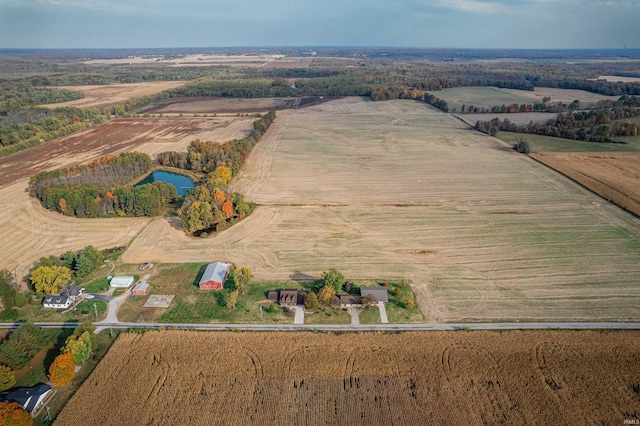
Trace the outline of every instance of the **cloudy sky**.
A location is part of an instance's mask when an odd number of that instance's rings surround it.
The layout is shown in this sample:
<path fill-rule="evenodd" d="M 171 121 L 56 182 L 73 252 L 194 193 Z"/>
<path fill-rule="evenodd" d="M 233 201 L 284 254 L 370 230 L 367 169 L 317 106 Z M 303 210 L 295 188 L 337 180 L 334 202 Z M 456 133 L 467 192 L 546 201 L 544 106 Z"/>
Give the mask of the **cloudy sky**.
<path fill-rule="evenodd" d="M 640 48 L 640 0 L 62 0 L 0 0 L 0 48 L 103 48 L 245 46 L 362 46 L 496 48 L 623 48 Z"/>

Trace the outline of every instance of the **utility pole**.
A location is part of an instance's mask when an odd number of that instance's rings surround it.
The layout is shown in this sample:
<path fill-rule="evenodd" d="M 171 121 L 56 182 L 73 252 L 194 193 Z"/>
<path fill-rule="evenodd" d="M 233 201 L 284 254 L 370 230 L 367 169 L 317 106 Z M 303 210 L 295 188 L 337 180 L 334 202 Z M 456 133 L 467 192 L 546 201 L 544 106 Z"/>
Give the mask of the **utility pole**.
<path fill-rule="evenodd" d="M 93 305 L 94 306 L 95 316 L 96 320 L 98 318 L 97 305 L 95 302 Z"/>
<path fill-rule="evenodd" d="M 46 405 L 45 406 L 47 413 L 47 419 L 44 420 L 51 420 L 51 417 L 49 407 L 50 406 Z"/>
<path fill-rule="evenodd" d="M 262 323 L 263 320 L 263 307 L 261 304 L 259 309 L 260 311 L 260 317 Z"/>

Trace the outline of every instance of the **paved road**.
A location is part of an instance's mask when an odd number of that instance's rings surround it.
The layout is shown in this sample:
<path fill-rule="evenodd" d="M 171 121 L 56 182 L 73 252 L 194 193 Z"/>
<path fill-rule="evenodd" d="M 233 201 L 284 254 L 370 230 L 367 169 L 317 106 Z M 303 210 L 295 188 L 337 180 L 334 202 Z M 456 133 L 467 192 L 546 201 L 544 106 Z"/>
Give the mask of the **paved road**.
<path fill-rule="evenodd" d="M 640 322 L 629 323 L 593 322 L 537 323 L 487 323 L 433 324 L 383 324 L 349 325 L 332 325 L 306 324 L 302 325 L 284 324 L 183 324 L 161 323 L 132 323 L 103 321 L 95 325 L 100 328 L 139 329 L 154 329 L 162 327 L 176 329 L 213 330 L 277 331 L 321 330 L 326 331 L 391 331 L 450 330 L 454 331 L 465 330 L 552 330 L 560 329 L 575 330 L 591 329 L 596 330 L 640 330 Z M 76 322 L 50 322 L 46 323 L 36 322 L 34 325 L 45 328 L 76 328 L 80 323 Z M 22 323 L 0 323 L 0 328 L 16 328 Z"/>

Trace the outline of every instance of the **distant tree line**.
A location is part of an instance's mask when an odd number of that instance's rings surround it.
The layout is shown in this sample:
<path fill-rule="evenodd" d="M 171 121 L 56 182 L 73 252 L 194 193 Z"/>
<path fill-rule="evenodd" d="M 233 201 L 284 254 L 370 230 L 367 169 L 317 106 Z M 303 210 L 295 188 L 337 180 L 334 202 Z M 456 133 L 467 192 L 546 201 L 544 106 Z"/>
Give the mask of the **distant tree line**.
<path fill-rule="evenodd" d="M 496 118 L 489 121 L 477 121 L 475 125 L 476 129 L 489 134 L 495 135 L 499 131 L 505 131 L 519 133 L 527 133 L 593 142 L 611 142 L 613 137 L 620 136 L 634 136 L 638 134 L 637 124 L 631 121 L 627 122 L 617 121 L 640 115 L 640 108 L 632 107 L 619 107 L 610 109 L 570 112 L 560 114 L 554 119 L 550 119 L 543 123 L 516 124 L 511 122 L 507 117 L 503 120 Z"/>
<path fill-rule="evenodd" d="M 173 185 L 163 182 L 156 182 L 135 186 L 124 186 L 125 183 L 149 171 L 152 162 L 146 154 L 134 153 L 123 153 L 117 156 L 107 156 L 88 165 L 84 165 L 41 173 L 31 178 L 29 190 L 31 195 L 37 197 L 45 208 L 70 216 L 93 218 L 98 217 L 129 216 L 154 216 L 162 214 L 167 207 L 177 199 L 176 189 Z"/>

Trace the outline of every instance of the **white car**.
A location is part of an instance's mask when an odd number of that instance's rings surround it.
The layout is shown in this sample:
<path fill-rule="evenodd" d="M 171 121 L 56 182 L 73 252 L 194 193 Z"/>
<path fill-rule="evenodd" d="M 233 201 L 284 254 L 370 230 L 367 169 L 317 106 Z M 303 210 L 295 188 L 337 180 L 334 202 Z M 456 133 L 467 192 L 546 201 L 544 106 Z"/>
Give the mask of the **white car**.
<path fill-rule="evenodd" d="M 89 294 L 85 295 L 85 298 L 88 299 L 94 299 L 95 297 L 95 295 L 93 294 Z"/>

